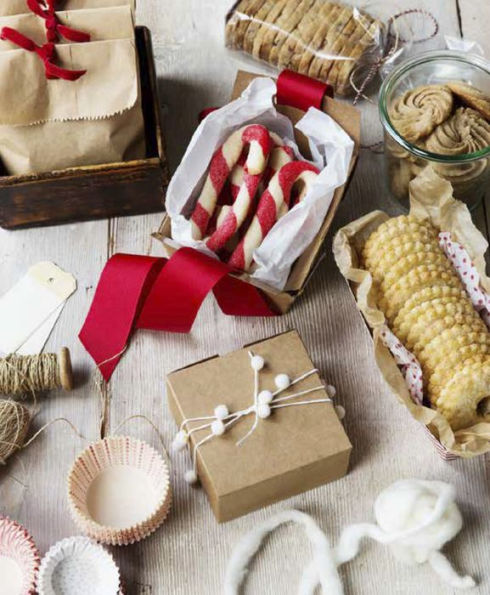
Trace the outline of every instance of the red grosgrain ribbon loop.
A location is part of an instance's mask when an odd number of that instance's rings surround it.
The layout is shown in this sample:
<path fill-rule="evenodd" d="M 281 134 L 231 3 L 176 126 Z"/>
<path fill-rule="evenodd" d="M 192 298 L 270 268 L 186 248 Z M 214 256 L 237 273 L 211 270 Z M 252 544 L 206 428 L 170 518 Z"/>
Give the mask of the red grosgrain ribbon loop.
<path fill-rule="evenodd" d="M 47 0 L 47 9 L 43 0 L 27 0 L 27 6 L 36 15 L 44 19 L 47 32 L 47 41 L 53 43 L 58 41 L 58 34 L 69 41 L 78 42 L 86 42 L 90 41 L 90 35 L 86 33 L 76 30 L 61 24 L 55 12 L 55 8 L 53 0 Z"/>
<path fill-rule="evenodd" d="M 190 331 L 201 305 L 208 293 L 212 290 L 223 312 L 230 315 L 247 316 L 272 316 L 276 314 L 268 304 L 262 294 L 257 288 L 228 275 L 231 270 L 229 266 L 191 248 L 181 248 L 170 259 L 124 254 L 117 254 L 108 261 L 102 273 L 91 307 L 79 336 L 81 341 L 100 369 L 105 381 L 109 380 L 133 331 L 138 328 L 186 333 Z"/>
<path fill-rule="evenodd" d="M 282 71 L 277 80 L 277 104 L 288 105 L 306 111 L 311 107 L 315 107 L 321 109 L 324 96 L 333 97 L 333 90 L 330 85 L 304 75 L 288 70 Z"/>
<path fill-rule="evenodd" d="M 70 70 L 58 66 L 53 63 L 55 55 L 55 45 L 49 42 L 41 46 L 37 46 L 33 41 L 17 31 L 8 27 L 3 27 L 0 34 L 0 39 L 9 41 L 14 44 L 27 51 L 36 53 L 44 64 L 47 79 L 60 79 L 72 81 L 76 80 L 85 74 L 86 70 Z"/>

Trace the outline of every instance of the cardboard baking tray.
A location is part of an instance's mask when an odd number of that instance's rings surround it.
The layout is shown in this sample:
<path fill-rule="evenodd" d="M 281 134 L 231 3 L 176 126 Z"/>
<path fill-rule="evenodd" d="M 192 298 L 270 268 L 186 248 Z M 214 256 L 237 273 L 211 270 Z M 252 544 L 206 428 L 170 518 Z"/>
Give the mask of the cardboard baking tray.
<path fill-rule="evenodd" d="M 139 60 L 146 145 L 146 158 L 137 160 L 92 166 L 77 167 L 38 174 L 20 175 L 7 175 L 0 170 L 0 226 L 6 229 L 13 229 L 140 214 L 163 210 L 165 191 L 169 180 L 165 154 L 157 89 L 157 81 L 150 33 L 147 28 L 137 26 L 135 30 L 136 45 Z"/>
<path fill-rule="evenodd" d="M 325 96 L 322 106 L 322 110 L 333 118 L 346 132 L 353 140 L 355 144 L 347 182 L 336 190 L 330 207 L 323 223 L 314 240 L 298 260 L 294 263 L 286 286 L 283 291 L 274 290 L 268 286 L 249 279 L 248 275 L 240 275 L 241 278 L 259 287 L 273 307 L 280 313 L 286 313 L 305 288 L 323 253 L 322 246 L 334 218 L 335 214 L 351 180 L 358 157 L 360 141 L 360 114 L 356 108 Z M 234 86 L 231 99 L 236 99 L 250 83 L 253 79 L 260 75 L 239 71 Z M 277 105 L 277 110 L 292 120 L 294 125 L 304 114 L 302 110 L 284 105 Z M 154 236 L 162 242 L 171 235 L 171 222 L 169 217 L 165 216 L 159 229 Z M 306 158 L 310 155 L 307 138 L 295 130 L 296 141 L 301 152 Z"/>

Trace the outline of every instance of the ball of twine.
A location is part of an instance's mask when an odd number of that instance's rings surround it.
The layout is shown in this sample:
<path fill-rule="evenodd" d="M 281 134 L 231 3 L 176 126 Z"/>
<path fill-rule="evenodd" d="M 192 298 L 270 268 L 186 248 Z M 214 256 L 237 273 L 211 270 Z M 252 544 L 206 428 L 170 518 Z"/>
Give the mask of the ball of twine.
<path fill-rule="evenodd" d="M 31 422 L 31 415 L 28 409 L 23 405 L 17 402 L 10 400 L 0 400 L 0 465 L 5 465 L 9 457 L 15 452 L 23 448 L 25 439 Z"/>

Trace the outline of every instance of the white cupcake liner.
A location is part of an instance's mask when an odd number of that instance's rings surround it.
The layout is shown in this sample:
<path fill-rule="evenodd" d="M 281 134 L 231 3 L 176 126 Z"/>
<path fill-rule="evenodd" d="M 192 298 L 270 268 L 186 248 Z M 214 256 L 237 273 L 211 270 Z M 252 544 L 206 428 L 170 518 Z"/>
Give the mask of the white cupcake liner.
<path fill-rule="evenodd" d="M 114 545 L 126 545 L 139 541 L 154 532 L 163 522 L 167 516 L 171 505 L 171 489 L 168 465 L 157 451 L 145 442 L 129 437 L 118 436 L 106 438 L 91 445 L 81 453 L 74 463 L 68 477 L 68 496 L 70 509 L 73 519 L 82 532 L 99 542 Z"/>
<path fill-rule="evenodd" d="M 110 553 L 100 545 L 85 537 L 71 537 L 62 540 L 53 545 L 42 560 L 40 568 L 37 588 L 39 595 L 85 595 L 89 593 L 93 595 L 119 595 L 121 587 L 119 569 Z"/>
<path fill-rule="evenodd" d="M 35 584 L 39 568 L 40 560 L 39 554 L 35 544 L 32 538 L 24 527 L 7 517 L 0 516 L 0 557 L 11 558 L 18 566 L 22 575 L 22 584 L 20 595 L 35 595 Z M 6 580 L 5 576 L 0 576 L 0 580 Z"/>

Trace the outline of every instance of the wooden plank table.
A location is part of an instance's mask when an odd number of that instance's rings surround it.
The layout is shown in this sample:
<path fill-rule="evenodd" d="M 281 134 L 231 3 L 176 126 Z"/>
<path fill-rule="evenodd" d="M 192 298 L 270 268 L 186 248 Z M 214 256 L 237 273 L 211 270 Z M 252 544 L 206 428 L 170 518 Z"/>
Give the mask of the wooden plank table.
<path fill-rule="evenodd" d="M 446 550 L 457 568 L 478 578 L 477 594 L 490 594 L 489 544 L 490 528 L 489 501 L 490 457 L 482 457 L 469 461 L 442 462 L 420 426 L 398 405 L 375 368 L 371 340 L 331 256 L 331 236 L 325 248 L 327 255 L 305 293 L 288 316 L 269 320 L 225 318 L 212 300 L 206 300 L 191 335 L 138 332 L 104 396 L 108 435 L 128 416 L 141 413 L 156 421 L 169 445 L 176 429 L 167 409 L 164 388 L 165 374 L 173 369 L 295 326 L 299 330 L 323 375 L 338 388 L 338 398 L 348 412 L 344 423 L 354 446 L 351 470 L 347 478 L 221 526 L 216 524 L 203 492 L 187 486 L 183 480 L 185 457 L 176 458 L 172 475 L 176 501 L 170 518 L 158 532 L 140 544 L 113 550 L 130 594 L 215 595 L 220 592 L 225 565 L 233 545 L 247 529 L 277 511 L 295 506 L 314 515 L 334 541 L 346 523 L 372 519 L 372 504 L 379 491 L 396 479 L 414 477 L 445 480 L 456 486 L 466 527 Z M 91 379 L 93 364 L 76 338 L 91 301 L 99 275 L 108 257 L 118 251 L 160 255 L 160 247 L 149 238 L 160 222 L 160 214 L 0 234 L 0 294 L 7 290 L 32 263 L 50 259 L 77 277 L 79 290 L 69 301 L 49 341 L 48 348 L 71 347 L 79 384 L 73 394 L 49 393 L 34 426 L 60 416 L 68 417 L 88 439 L 100 437 L 101 401 Z M 227 102 L 237 67 L 244 66 L 223 48 L 223 17 L 232 0 L 139 0 L 137 20 L 152 29 L 171 167 L 177 166 L 196 124 L 196 115 L 203 107 Z M 54 425 L 0 472 L 0 511 L 27 525 L 43 554 L 54 541 L 78 533 L 67 511 L 66 473 L 85 443 L 62 425 Z M 358 559 L 342 568 L 347 594 L 378 595 L 433 593 L 447 595 L 454 592 L 442 585 L 428 566 L 412 569 L 394 560 L 384 547 L 369 542 Z M 268 543 L 256 564 L 246 592 L 256 594 L 294 594 L 300 570 L 311 550 L 296 529 L 281 529 Z M 356 174 L 336 218 L 334 229 L 377 207 L 396 214 L 400 210 L 383 185 L 382 155 L 363 149 Z M 489 0 L 398 0 L 396 9 L 420 7 L 432 11 L 444 33 L 478 40 L 490 55 L 487 31 L 490 20 Z M 382 138 L 375 105 L 365 102 L 360 106 L 363 113 L 363 138 L 366 145 Z M 130 421 L 124 430 L 159 447 L 154 431 L 141 420 Z M 482 230 L 488 231 L 488 212 L 482 207 L 474 214 Z"/>

